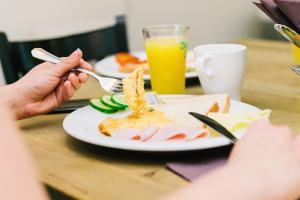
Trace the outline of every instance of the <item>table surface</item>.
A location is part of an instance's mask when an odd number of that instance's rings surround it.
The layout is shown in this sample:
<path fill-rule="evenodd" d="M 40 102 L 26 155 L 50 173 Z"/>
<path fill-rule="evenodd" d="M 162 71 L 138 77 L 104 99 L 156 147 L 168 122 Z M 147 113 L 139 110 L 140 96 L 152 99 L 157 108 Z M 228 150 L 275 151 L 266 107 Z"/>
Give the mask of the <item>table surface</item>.
<path fill-rule="evenodd" d="M 165 168 L 165 162 L 173 160 L 183 160 L 187 157 L 200 156 L 200 152 L 177 154 L 150 154 L 113 150 L 95 146 L 80 142 L 68 136 L 63 129 L 62 122 L 66 115 L 53 115 L 39 116 L 17 122 L 23 131 L 23 137 L 38 167 L 40 179 L 43 183 L 59 191 L 77 199 L 132 199 L 155 199 L 173 191 L 187 184 L 187 182 Z M 293 64 L 293 58 L 290 47 L 287 43 L 270 41 L 249 39 L 238 42 L 248 47 L 247 56 L 247 69 L 242 94 L 242 101 L 256 106 L 262 109 L 268 108 L 273 110 L 271 121 L 278 124 L 288 124 L 295 132 L 300 132 L 300 78 L 289 69 Z M 91 79 L 78 93 L 74 98 L 87 98 L 99 96 L 99 89 L 96 82 Z M 186 94 L 202 94 L 201 86 L 195 86 L 187 89 Z"/>

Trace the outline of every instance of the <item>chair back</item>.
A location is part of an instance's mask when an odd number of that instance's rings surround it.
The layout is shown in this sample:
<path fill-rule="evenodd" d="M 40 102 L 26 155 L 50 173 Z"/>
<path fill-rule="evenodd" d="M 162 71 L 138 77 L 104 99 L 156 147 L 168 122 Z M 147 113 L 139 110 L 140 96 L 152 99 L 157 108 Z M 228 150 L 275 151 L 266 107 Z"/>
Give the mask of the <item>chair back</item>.
<path fill-rule="evenodd" d="M 84 33 L 76 34 L 57 38 L 42 40 L 8 42 L 4 33 L 0 33 L 0 57 L 6 81 L 8 83 L 14 82 L 23 75 L 27 73 L 33 67 L 41 62 L 31 56 L 31 50 L 34 48 L 42 48 L 60 57 L 68 55 L 78 48 L 80 48 L 84 53 L 84 59 L 89 60 L 99 60 L 109 55 L 119 52 L 127 52 L 128 48 L 126 28 L 125 17 L 119 15 L 116 19 L 116 23 L 112 26 Z M 4 44 L 3 48 L 1 44 Z"/>

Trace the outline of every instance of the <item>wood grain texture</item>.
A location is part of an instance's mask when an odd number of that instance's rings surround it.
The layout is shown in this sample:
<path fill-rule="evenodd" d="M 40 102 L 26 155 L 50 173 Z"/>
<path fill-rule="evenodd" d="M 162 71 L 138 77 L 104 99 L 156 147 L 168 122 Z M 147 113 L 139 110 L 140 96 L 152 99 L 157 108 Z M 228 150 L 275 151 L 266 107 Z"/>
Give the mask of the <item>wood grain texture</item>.
<path fill-rule="evenodd" d="M 17 122 L 23 132 L 24 139 L 31 151 L 40 173 L 40 180 L 46 184 L 77 199 L 102 199 L 119 200 L 124 199 L 139 200 L 156 199 L 187 184 L 184 180 L 165 169 L 165 163 L 169 161 L 180 160 L 187 157 L 202 156 L 200 152 L 177 154 L 145 154 L 108 149 L 82 143 L 66 135 L 62 127 L 62 122 L 65 115 L 51 115 L 47 116 L 39 116 Z M 248 47 L 247 69 L 242 94 L 242 100 L 263 109 L 268 108 L 274 110 L 271 119 L 273 123 L 287 124 L 295 131 L 300 132 L 300 78 L 288 68 L 293 65 L 293 59 L 290 47 L 287 43 L 258 40 L 244 40 L 240 42 Z M 96 82 L 91 79 L 78 93 L 75 98 L 97 97 L 101 93 Z M 198 86 L 186 89 L 187 94 L 201 94 L 203 90 Z"/>

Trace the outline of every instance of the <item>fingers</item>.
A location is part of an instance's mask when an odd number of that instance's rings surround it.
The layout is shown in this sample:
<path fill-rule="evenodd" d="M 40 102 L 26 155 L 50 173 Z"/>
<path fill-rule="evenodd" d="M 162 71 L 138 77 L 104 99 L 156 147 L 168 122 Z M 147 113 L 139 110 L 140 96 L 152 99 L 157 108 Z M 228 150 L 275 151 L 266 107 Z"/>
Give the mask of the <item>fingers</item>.
<path fill-rule="evenodd" d="M 56 75 L 57 77 L 61 77 L 62 76 L 69 71 L 79 65 L 79 64 L 82 59 L 82 51 L 80 49 L 76 49 L 70 56 L 63 58 L 62 57 L 62 61 L 60 63 L 56 64 L 54 70 L 55 68 Z M 87 67 L 86 63 L 85 66 Z"/>
<path fill-rule="evenodd" d="M 76 90 L 75 89 L 72 85 L 72 84 L 68 79 L 64 84 L 63 92 L 62 96 L 63 102 L 65 102 L 69 100 L 75 93 Z"/>
<path fill-rule="evenodd" d="M 84 68 L 92 71 L 93 69 L 93 68 L 89 63 L 82 59 L 80 59 L 79 64 L 80 66 Z"/>
<path fill-rule="evenodd" d="M 87 81 L 89 77 L 88 75 L 84 73 L 80 73 L 78 76 L 81 83 L 83 83 L 87 82 Z"/>
<path fill-rule="evenodd" d="M 77 77 L 74 73 L 70 73 L 68 77 L 68 81 L 70 81 L 73 87 L 77 90 L 80 88 L 81 84 L 78 75 Z"/>
<path fill-rule="evenodd" d="M 72 73 L 69 74 L 68 79 L 71 83 L 73 87 L 77 90 L 80 89 L 82 83 L 85 83 L 88 79 L 88 75 L 84 73 L 81 73 L 77 74 L 72 72 Z"/>

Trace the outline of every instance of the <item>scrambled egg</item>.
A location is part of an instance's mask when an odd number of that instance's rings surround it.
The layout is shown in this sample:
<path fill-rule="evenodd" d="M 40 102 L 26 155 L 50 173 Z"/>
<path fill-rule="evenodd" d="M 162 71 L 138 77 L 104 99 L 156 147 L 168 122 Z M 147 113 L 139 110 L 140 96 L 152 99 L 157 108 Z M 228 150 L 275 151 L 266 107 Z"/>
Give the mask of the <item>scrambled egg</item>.
<path fill-rule="evenodd" d="M 143 72 L 142 68 L 138 68 L 138 69 L 128 76 L 127 78 L 123 79 L 123 86 L 124 94 L 126 101 L 129 107 L 132 111 L 132 114 L 131 114 L 125 118 L 116 119 L 108 118 L 98 125 L 101 132 L 108 136 L 112 136 L 113 132 L 119 129 L 126 128 L 141 129 L 149 127 L 152 125 L 160 126 L 171 122 L 171 120 L 166 117 L 163 112 L 156 111 L 152 109 L 147 108 L 145 98 L 144 83 L 143 76 Z"/>
<path fill-rule="evenodd" d="M 141 129 L 149 127 L 152 125 L 155 125 L 160 126 L 166 124 L 173 122 L 172 121 L 165 117 L 164 113 L 152 110 L 150 111 L 143 112 L 138 115 L 139 116 L 133 115 L 129 115 L 129 116 L 125 118 L 115 119 L 110 118 L 102 122 L 99 126 L 101 132 L 108 136 L 109 136 L 115 131 L 122 128 L 126 128 Z"/>
<path fill-rule="evenodd" d="M 130 74 L 127 78 L 123 79 L 123 89 L 126 102 L 131 110 L 133 111 L 133 115 L 137 116 L 146 109 L 146 103 L 144 95 L 145 95 L 144 87 L 143 72 L 142 68 L 139 68 Z"/>

